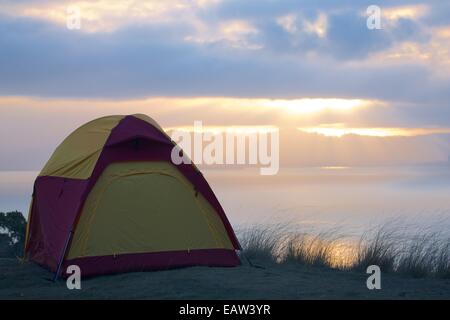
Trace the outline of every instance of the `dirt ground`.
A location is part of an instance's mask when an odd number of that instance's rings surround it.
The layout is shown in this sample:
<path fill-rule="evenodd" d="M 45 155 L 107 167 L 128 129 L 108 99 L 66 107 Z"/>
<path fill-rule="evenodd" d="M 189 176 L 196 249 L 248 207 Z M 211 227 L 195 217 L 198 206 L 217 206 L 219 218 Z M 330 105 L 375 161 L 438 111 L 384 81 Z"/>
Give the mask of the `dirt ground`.
<path fill-rule="evenodd" d="M 139 272 L 99 277 L 82 280 L 81 290 L 68 290 L 63 279 L 55 283 L 51 281 L 51 273 L 32 263 L 22 263 L 14 259 L 0 259 L 0 299 L 450 299 L 450 279 L 435 279 L 431 278 L 419 279 L 393 274 L 381 274 L 381 290 L 368 290 L 366 286 L 367 274 L 299 266 L 294 264 L 280 265 L 263 265 L 263 269 L 245 265 L 234 268 L 219 268 L 197 267 L 160 271 Z"/>

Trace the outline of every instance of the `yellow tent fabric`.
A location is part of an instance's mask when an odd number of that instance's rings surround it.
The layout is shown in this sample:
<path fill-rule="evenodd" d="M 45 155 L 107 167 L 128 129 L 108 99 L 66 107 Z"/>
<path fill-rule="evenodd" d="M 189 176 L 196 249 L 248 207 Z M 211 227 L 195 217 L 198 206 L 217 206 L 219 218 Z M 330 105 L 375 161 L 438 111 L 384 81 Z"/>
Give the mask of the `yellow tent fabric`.
<path fill-rule="evenodd" d="M 90 177 L 105 144 L 113 128 L 125 117 L 119 114 L 115 116 L 109 116 L 97 119 L 82 126 L 69 135 L 57 148 L 41 172 L 39 176 L 52 176 L 77 179 L 86 179 Z"/>
<path fill-rule="evenodd" d="M 169 251 L 219 248 L 234 249 L 221 220 L 210 204 L 201 194 L 196 192 L 193 186 L 170 162 L 129 162 L 112 164 L 106 168 L 88 197 L 82 211 L 81 217 L 74 235 L 68 257 L 69 259 L 82 257 L 114 255 L 128 253 L 143 253 Z"/>
<path fill-rule="evenodd" d="M 121 115 L 114 115 L 100 118 L 92 121 L 80 127 L 67 137 L 57 148 L 39 175 L 42 176 L 51 176 L 78 179 L 86 179 L 90 177 L 97 162 L 104 146 L 111 132 L 125 116 Z M 144 114 L 135 114 L 133 116 L 147 122 L 165 134 L 164 131 L 155 120 Z"/>

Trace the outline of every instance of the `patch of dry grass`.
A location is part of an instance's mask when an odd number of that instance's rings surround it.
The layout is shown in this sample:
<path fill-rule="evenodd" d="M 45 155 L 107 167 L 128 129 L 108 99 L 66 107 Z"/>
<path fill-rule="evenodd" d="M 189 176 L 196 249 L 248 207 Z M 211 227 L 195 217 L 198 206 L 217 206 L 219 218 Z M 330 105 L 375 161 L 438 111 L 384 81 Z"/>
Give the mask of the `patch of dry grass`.
<path fill-rule="evenodd" d="M 450 278 L 450 239 L 445 237 L 440 233 L 427 229 L 417 230 L 413 233 L 407 233 L 399 223 L 386 223 L 364 233 L 358 241 L 350 241 L 337 227 L 324 232 L 320 232 L 315 234 L 295 231 L 285 225 L 261 225 L 244 229 L 240 233 L 240 240 L 243 247 L 243 255 L 250 260 L 255 258 L 259 261 L 282 264 L 298 264 L 304 266 L 309 266 L 358 271 L 364 272 L 369 265 L 378 265 L 383 272 L 392 272 L 404 274 L 414 277 L 431 277 Z"/>

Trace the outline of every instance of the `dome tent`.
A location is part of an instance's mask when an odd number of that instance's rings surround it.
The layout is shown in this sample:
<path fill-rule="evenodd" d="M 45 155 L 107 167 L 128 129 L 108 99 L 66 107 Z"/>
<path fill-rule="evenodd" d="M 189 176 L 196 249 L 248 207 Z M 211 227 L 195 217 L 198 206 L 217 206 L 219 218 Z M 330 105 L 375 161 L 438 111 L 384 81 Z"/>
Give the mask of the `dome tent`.
<path fill-rule="evenodd" d="M 240 264 L 236 251 L 241 247 L 220 204 L 203 176 L 194 164 L 174 165 L 171 161 L 171 153 L 175 144 L 154 120 L 145 115 L 138 114 L 127 116 L 108 116 L 94 120 L 82 126 L 69 135 L 55 151 L 35 181 L 27 228 L 25 252 L 27 258 L 55 272 L 55 276 L 66 275 L 65 269 L 71 265 L 79 265 L 83 276 L 197 265 L 214 266 L 235 266 Z"/>

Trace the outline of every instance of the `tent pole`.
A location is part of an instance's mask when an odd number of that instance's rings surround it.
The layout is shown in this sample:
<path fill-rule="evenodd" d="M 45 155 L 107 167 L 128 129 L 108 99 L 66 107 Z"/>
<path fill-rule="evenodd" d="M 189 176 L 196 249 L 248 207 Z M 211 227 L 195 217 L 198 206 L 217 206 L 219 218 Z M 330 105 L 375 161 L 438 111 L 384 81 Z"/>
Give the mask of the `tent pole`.
<path fill-rule="evenodd" d="M 58 265 L 57 270 L 54 276 L 53 281 L 56 282 L 59 276 L 62 265 L 62 263 L 63 263 L 67 248 L 73 233 L 71 230 L 66 240 L 64 248 Z"/>

